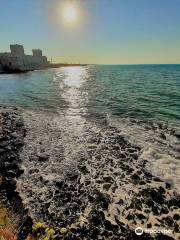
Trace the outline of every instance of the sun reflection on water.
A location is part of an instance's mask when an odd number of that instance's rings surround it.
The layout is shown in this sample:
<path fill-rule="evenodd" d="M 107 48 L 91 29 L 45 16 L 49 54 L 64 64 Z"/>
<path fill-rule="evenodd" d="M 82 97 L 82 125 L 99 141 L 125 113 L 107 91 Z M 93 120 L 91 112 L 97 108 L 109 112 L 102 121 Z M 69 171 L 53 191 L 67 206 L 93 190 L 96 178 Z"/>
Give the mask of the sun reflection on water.
<path fill-rule="evenodd" d="M 74 124 L 79 124 L 77 125 L 84 123 L 84 120 L 82 116 L 86 113 L 87 109 L 86 110 L 87 98 L 87 93 L 83 88 L 83 84 L 85 84 L 88 78 L 88 72 L 86 67 L 63 67 L 65 68 L 60 68 L 56 73 L 56 80 L 58 80 L 60 93 L 63 98 L 68 104 L 66 109 L 64 113 L 66 117 L 67 120 Z"/>
<path fill-rule="evenodd" d="M 65 77 L 64 81 L 65 85 L 70 86 L 68 87 L 72 87 L 79 88 L 85 80 L 85 79 L 87 76 L 87 72 L 85 68 L 83 67 L 65 67 L 67 68 L 63 68 L 63 70 Z"/>

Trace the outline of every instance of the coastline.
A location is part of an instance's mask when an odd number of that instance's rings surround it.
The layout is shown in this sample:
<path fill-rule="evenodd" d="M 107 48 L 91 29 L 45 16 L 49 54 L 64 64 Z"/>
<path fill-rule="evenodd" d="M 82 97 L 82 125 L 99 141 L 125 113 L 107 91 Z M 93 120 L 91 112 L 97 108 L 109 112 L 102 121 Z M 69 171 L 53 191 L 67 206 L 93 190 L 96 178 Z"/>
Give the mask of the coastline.
<path fill-rule="evenodd" d="M 81 130 L 81 132 L 73 132 L 74 128 L 70 129 L 72 140 L 77 147 L 80 146 L 75 154 L 75 159 L 69 159 L 73 156 L 68 150 L 68 139 L 63 138 L 61 131 L 55 124 L 56 116 L 51 116 L 47 113 L 40 112 L 40 113 L 25 112 L 17 110 L 9 110 L 5 108 L 1 112 L 1 116 L 3 129 L 8 129 L 5 133 L 7 138 L 7 145 L 3 147 L 4 139 L 0 138 L 2 150 L 6 157 L 10 152 L 15 157 L 16 167 L 12 167 L 10 159 L 10 168 L 4 166 L 3 175 L 5 185 L 1 185 L 1 191 L 11 189 L 13 184 L 13 189 L 10 196 L 10 204 L 14 194 L 20 196 L 24 209 L 26 216 L 29 215 L 28 221 L 29 233 L 32 225 L 31 219 L 35 222 L 42 221 L 58 230 L 61 227 L 67 227 L 70 231 L 66 239 L 137 239 L 134 231 L 135 227 L 139 227 L 151 229 L 163 228 L 172 230 L 172 234 L 168 235 L 159 234 L 157 235 L 143 234 L 142 239 L 161 239 L 176 239 L 179 229 L 178 225 L 179 219 L 178 211 L 180 199 L 177 190 L 170 184 L 155 176 L 146 168 L 147 160 L 140 157 L 142 152 L 142 148 L 136 144 L 133 144 L 125 138 L 120 130 L 110 125 L 103 118 L 98 127 L 95 125 L 89 127 L 87 122 Z M 50 167 L 51 161 L 53 157 L 49 155 L 48 150 L 54 151 L 54 160 L 61 159 L 54 170 L 61 168 L 59 175 L 51 179 L 47 176 L 40 173 L 37 166 Z M 83 134 L 83 138 L 86 148 L 82 151 L 80 144 L 75 138 L 77 134 Z M 56 139 L 62 138 L 60 143 L 63 143 L 62 149 L 55 152 L 56 144 Z M 33 194 L 32 184 L 35 184 L 37 189 Z M 54 139 L 45 139 L 49 133 Z M 19 148 L 15 152 L 13 144 Z M 86 131 L 90 131 L 91 135 L 87 135 Z M 30 181 L 34 178 L 34 183 Z M 41 130 L 46 129 L 45 133 Z M 44 191 L 40 191 L 44 187 Z"/>
<path fill-rule="evenodd" d="M 58 63 L 53 63 L 47 66 L 44 66 L 39 68 L 29 69 L 22 70 L 17 68 L 18 69 L 15 69 L 7 68 L 5 71 L 3 70 L 2 71 L 0 67 L 1 72 L 0 70 L 0 74 L 18 74 L 25 73 L 37 70 L 40 70 L 53 68 L 68 67 L 75 67 L 86 66 L 89 64 L 74 64 Z M 3 66 L 2 68 L 3 69 Z"/>

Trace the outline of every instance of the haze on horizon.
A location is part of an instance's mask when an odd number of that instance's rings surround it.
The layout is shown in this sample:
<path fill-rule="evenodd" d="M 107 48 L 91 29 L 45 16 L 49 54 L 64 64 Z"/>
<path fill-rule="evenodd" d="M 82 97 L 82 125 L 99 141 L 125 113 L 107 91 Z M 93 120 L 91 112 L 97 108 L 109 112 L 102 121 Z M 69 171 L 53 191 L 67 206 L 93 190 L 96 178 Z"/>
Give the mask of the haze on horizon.
<path fill-rule="evenodd" d="M 151 64 L 168 63 L 166 64 L 180 63 L 180 0 L 174 0 L 100 0 L 31 0 L 27 1 L 21 0 L 0 0 L 0 52 L 9 51 L 9 45 L 12 43 L 23 44 L 27 54 L 31 54 L 31 49 L 36 48 L 41 48 L 44 54 L 53 59 L 54 62 L 108 64 Z M 66 3 L 70 4 L 69 8 L 64 7 Z"/>

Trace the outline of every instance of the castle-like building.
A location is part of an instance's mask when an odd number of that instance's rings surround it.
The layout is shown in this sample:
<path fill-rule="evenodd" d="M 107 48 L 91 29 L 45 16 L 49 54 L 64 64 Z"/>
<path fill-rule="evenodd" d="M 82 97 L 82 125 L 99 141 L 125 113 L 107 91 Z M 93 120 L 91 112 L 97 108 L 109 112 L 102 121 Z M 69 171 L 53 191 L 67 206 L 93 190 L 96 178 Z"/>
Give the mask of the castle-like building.
<path fill-rule="evenodd" d="M 45 68 L 46 67 L 50 64 L 47 59 L 47 57 L 42 55 L 42 50 L 38 49 L 33 49 L 32 52 L 33 55 L 26 55 L 24 51 L 24 47 L 21 45 L 16 44 L 14 45 L 10 45 L 10 52 L 6 52 L 0 53 L 0 71 L 3 72 L 20 72 L 32 70 Z"/>

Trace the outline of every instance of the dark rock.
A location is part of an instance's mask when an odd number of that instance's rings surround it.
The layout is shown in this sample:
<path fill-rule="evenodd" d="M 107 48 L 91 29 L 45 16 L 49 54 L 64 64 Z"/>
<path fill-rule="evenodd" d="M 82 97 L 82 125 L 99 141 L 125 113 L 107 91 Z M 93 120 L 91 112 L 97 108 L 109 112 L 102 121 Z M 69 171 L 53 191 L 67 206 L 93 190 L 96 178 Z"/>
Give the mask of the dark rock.
<path fill-rule="evenodd" d="M 169 212 L 168 208 L 164 206 L 163 208 L 162 206 L 161 213 L 162 214 L 168 214 Z"/>
<path fill-rule="evenodd" d="M 174 136 L 177 136 L 175 137 L 180 138 L 180 131 L 176 131 L 174 134 Z"/>
<path fill-rule="evenodd" d="M 166 136 L 165 133 L 161 132 L 160 135 L 161 138 L 165 140 L 166 140 Z"/>
<path fill-rule="evenodd" d="M 180 219 L 180 214 L 174 214 L 173 219 L 177 221 L 179 221 Z"/>
<path fill-rule="evenodd" d="M 113 179 L 111 176 L 105 176 L 107 177 L 103 177 L 103 181 L 109 183 L 113 183 L 114 180 Z"/>
<path fill-rule="evenodd" d="M 164 188 L 160 186 L 158 191 L 162 194 L 165 194 L 165 189 Z"/>
<path fill-rule="evenodd" d="M 165 182 L 166 188 L 170 190 L 172 188 L 172 184 L 169 182 Z"/>
<path fill-rule="evenodd" d="M 125 218 L 128 220 L 133 220 L 134 218 L 134 216 L 133 215 L 129 213 L 127 217 Z"/>
<path fill-rule="evenodd" d="M 107 192 L 111 186 L 111 184 L 109 183 L 107 183 L 103 185 L 103 190 L 104 188 Z"/>
<path fill-rule="evenodd" d="M 88 174 L 89 172 L 86 166 L 84 164 L 83 166 L 79 166 L 80 171 L 84 174 Z"/>
<path fill-rule="evenodd" d="M 173 240 L 175 239 L 171 237 L 163 234 L 161 233 L 159 233 L 156 238 L 156 240 Z"/>
<path fill-rule="evenodd" d="M 147 225 L 147 228 L 151 228 L 152 226 L 151 222 L 150 224 L 149 222 Z"/>
<path fill-rule="evenodd" d="M 136 214 L 137 218 L 141 220 L 144 219 L 146 219 L 146 217 L 142 214 Z"/>
<path fill-rule="evenodd" d="M 154 177 L 153 180 L 157 182 L 163 182 L 160 178 L 156 177 Z"/>
<path fill-rule="evenodd" d="M 94 225 L 94 226 L 98 225 L 103 224 L 105 216 L 104 215 L 103 213 L 102 215 L 102 210 L 100 213 L 96 210 L 95 209 L 91 211 L 89 219 L 90 223 Z"/>
<path fill-rule="evenodd" d="M 42 153 L 38 155 L 38 159 L 40 162 L 44 162 L 48 160 L 49 156 L 49 155 L 45 153 Z"/>
<path fill-rule="evenodd" d="M 89 195 L 88 198 L 90 202 L 91 202 L 95 201 L 95 197 L 91 195 Z"/>
<path fill-rule="evenodd" d="M 134 183 L 138 183 L 140 181 L 140 177 L 136 174 L 134 174 L 131 176 L 131 180 L 132 179 Z"/>
<path fill-rule="evenodd" d="M 117 204 L 123 205 L 124 202 L 123 199 L 120 199 Z"/>
<path fill-rule="evenodd" d="M 98 192 L 98 194 L 96 196 L 96 203 L 100 205 L 103 209 L 108 209 L 109 204 L 110 202 L 110 198 L 108 194 L 103 194 L 105 193 Z"/>
<path fill-rule="evenodd" d="M 179 225 L 176 223 L 174 223 L 174 230 L 177 234 L 178 233 L 180 232 Z"/>
<path fill-rule="evenodd" d="M 114 232 L 114 231 L 118 231 L 119 227 L 118 229 L 118 225 L 116 225 L 112 224 L 109 220 L 106 220 L 104 224 L 106 230 Z"/>

